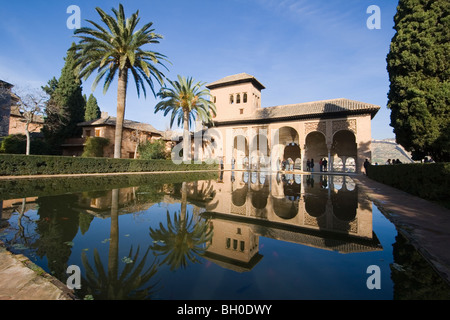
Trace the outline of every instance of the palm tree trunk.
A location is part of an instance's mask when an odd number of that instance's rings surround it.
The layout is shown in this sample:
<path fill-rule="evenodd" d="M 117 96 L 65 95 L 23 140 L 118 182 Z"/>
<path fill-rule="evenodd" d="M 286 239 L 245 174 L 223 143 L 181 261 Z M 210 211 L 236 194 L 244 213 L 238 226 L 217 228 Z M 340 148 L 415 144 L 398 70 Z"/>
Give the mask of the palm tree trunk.
<path fill-rule="evenodd" d="M 189 112 L 190 111 L 186 110 L 184 111 L 183 122 L 184 122 L 183 127 L 184 131 L 183 140 L 183 160 L 186 164 L 190 159 L 191 149 L 190 139 L 189 128 Z"/>
<path fill-rule="evenodd" d="M 110 239 L 109 247 L 108 262 L 108 268 L 109 290 L 115 287 L 115 283 L 118 279 L 118 268 L 119 240 L 118 236 L 119 232 L 119 223 L 118 219 L 119 203 L 119 189 L 112 189 L 111 214 Z"/>
<path fill-rule="evenodd" d="M 127 86 L 128 78 L 128 69 L 126 68 L 119 71 L 118 89 L 117 102 L 117 114 L 115 135 L 114 158 L 121 158 L 122 141 L 123 131 L 123 125 L 125 113 L 126 97 Z"/>

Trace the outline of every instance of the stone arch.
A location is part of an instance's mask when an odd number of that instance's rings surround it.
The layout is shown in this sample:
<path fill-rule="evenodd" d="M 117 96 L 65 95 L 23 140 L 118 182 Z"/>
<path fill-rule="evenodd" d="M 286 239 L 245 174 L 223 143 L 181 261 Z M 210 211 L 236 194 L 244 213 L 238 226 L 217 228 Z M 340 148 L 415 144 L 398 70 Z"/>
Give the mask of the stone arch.
<path fill-rule="evenodd" d="M 243 135 L 237 135 L 234 137 L 233 144 L 233 159 L 235 162 L 236 169 L 245 169 L 245 159 L 247 159 L 248 161 L 249 155 L 249 146 L 247 138 Z"/>
<path fill-rule="evenodd" d="M 251 137 L 250 138 L 249 150 L 251 169 L 263 169 L 269 166 L 270 162 L 269 142 L 267 135 L 266 130 L 259 130 L 258 128 L 258 132 Z"/>
<path fill-rule="evenodd" d="M 358 196 L 356 190 L 350 191 L 345 188 L 341 188 L 340 190 L 333 191 L 331 195 L 331 199 L 333 207 L 333 215 L 341 221 L 349 222 L 355 219 L 357 213 L 358 203 Z"/>
<path fill-rule="evenodd" d="M 298 201 L 293 201 L 289 199 L 285 198 L 276 198 L 272 196 L 271 197 L 272 206 L 273 210 L 277 216 L 284 220 L 288 220 L 293 218 L 297 216 L 298 212 Z"/>
<path fill-rule="evenodd" d="M 279 163 L 286 160 L 290 157 L 294 160 L 301 157 L 301 153 L 299 141 L 299 136 L 298 131 L 294 128 L 290 126 L 284 126 L 277 129 L 272 132 L 272 143 L 273 143 L 271 152 L 273 168 L 279 169 Z"/>
<path fill-rule="evenodd" d="M 326 138 L 324 134 L 320 131 L 312 131 L 306 136 L 305 141 L 305 155 L 304 164 L 305 168 L 307 159 L 314 159 L 314 171 L 319 171 L 319 162 L 321 158 L 328 158 L 328 150 L 326 142 Z"/>
<path fill-rule="evenodd" d="M 232 201 L 233 205 L 237 207 L 241 207 L 244 206 L 247 200 L 248 187 L 246 186 L 244 186 L 240 188 L 233 191 L 232 192 Z"/>
<path fill-rule="evenodd" d="M 338 158 L 342 161 L 342 168 L 338 167 L 334 165 L 334 169 L 337 171 L 347 172 L 346 163 L 347 165 L 347 159 L 353 158 L 355 162 L 352 166 L 355 170 L 358 164 L 356 163 L 357 155 L 357 150 L 356 137 L 353 131 L 343 129 L 345 130 L 338 130 L 333 134 L 331 150 L 332 157 L 335 159 Z M 335 161 L 332 162 L 335 163 Z"/>

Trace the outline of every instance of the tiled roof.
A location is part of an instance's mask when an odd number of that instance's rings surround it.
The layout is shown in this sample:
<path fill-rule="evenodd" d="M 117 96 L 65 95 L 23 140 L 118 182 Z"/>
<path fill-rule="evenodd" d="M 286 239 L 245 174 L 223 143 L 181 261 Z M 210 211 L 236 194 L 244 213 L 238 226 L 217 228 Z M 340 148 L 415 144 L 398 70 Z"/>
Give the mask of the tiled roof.
<path fill-rule="evenodd" d="M 380 109 L 380 106 L 342 98 L 340 99 L 327 100 L 296 104 L 277 106 L 276 107 L 262 108 L 257 110 L 257 117 L 269 118 L 290 117 L 304 115 L 310 115 L 354 111 L 368 111 L 371 113 Z"/>
<path fill-rule="evenodd" d="M 207 88 L 210 89 L 232 84 L 236 84 L 248 82 L 253 82 L 258 89 L 261 90 L 266 88 L 253 76 L 246 73 L 241 73 L 239 74 L 228 76 L 226 77 L 206 85 Z"/>
<path fill-rule="evenodd" d="M 248 122 L 265 120 L 268 121 L 275 121 L 285 119 L 287 119 L 321 117 L 341 113 L 345 114 L 368 113 L 374 117 L 380 108 L 380 106 L 342 98 L 340 99 L 326 100 L 295 104 L 263 108 L 257 109 L 253 114 L 246 117 L 231 119 L 217 122 L 223 123 L 225 122 L 246 121 Z"/>
<path fill-rule="evenodd" d="M 132 129 L 147 132 L 155 133 L 161 135 L 163 134 L 163 132 L 156 129 L 151 125 L 150 124 L 142 123 L 136 121 L 128 120 L 125 119 L 123 125 L 124 128 Z M 115 126 L 116 124 L 116 118 L 114 117 L 109 116 L 105 118 L 101 118 L 94 120 L 86 122 L 79 123 L 78 126 L 84 127 L 89 126 Z"/>

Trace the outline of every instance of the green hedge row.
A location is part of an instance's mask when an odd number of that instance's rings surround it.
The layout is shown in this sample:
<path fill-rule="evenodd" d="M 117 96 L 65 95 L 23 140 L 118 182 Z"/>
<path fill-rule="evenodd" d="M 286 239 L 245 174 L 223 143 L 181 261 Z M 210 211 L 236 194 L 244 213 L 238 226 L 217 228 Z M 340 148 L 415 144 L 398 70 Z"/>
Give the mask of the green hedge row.
<path fill-rule="evenodd" d="M 218 169 L 218 165 L 214 164 L 176 164 L 169 160 L 147 160 L 125 159 L 97 158 L 64 157 L 58 156 L 36 156 L 32 155 L 28 156 L 22 155 L 0 154 L 0 176 L 39 175 L 68 174 L 108 173 L 145 172 L 166 171 L 170 172 L 179 171 L 213 170 Z"/>
<path fill-rule="evenodd" d="M 446 202 L 450 200 L 450 163 L 430 163 L 425 164 L 407 164 L 370 166 L 368 170 L 368 176 L 372 179 L 428 200 Z"/>

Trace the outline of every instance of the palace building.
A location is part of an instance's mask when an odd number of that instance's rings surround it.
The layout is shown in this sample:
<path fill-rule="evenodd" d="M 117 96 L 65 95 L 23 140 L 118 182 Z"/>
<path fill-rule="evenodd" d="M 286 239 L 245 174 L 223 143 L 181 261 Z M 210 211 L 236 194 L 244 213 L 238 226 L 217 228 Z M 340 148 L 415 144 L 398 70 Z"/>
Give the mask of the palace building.
<path fill-rule="evenodd" d="M 261 108 L 261 92 L 266 88 L 254 76 L 244 73 L 225 77 L 206 86 L 212 95 L 217 111 L 213 127 L 208 130 L 212 132 L 212 147 L 211 156 L 218 158 L 223 162 L 225 169 L 236 169 L 279 170 L 284 160 L 291 169 L 307 171 L 307 161 L 313 159 L 315 165 L 313 169 L 316 172 L 320 171 L 319 160 L 327 159 L 327 166 L 322 170 L 348 172 L 362 172 L 365 159 L 371 159 L 371 121 L 380 109 L 377 105 L 345 99 L 336 99 Z"/>

